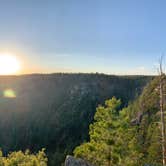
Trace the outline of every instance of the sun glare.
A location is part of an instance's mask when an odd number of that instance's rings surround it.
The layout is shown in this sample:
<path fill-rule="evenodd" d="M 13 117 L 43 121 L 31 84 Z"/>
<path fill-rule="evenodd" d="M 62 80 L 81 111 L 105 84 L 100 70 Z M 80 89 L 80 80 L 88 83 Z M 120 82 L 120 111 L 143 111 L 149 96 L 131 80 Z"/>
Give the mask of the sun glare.
<path fill-rule="evenodd" d="M 20 68 L 20 64 L 18 60 L 14 55 L 10 54 L 6 54 L 6 53 L 4 54 L 0 53 L 0 75 L 4 75 L 17 74 L 17 72 L 18 72 Z"/>

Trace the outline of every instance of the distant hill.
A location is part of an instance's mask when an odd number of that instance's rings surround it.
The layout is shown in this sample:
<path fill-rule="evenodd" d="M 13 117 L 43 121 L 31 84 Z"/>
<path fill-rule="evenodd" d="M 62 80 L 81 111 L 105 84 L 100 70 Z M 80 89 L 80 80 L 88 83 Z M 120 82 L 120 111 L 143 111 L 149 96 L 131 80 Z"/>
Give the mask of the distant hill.
<path fill-rule="evenodd" d="M 124 107 L 125 106 L 136 97 L 140 94 L 143 88 L 154 77 L 148 76 L 116 76 L 100 74 L 60 74 L 46 74 L 44 75 L 40 74 L 17 76 L 0 76 L 0 146 L 6 154 L 8 151 L 29 149 L 32 151 L 36 151 L 44 147 L 49 155 L 49 165 L 53 165 L 60 166 L 60 164 L 64 159 L 65 155 L 72 152 L 73 148 L 88 139 L 88 126 L 93 120 L 95 109 L 98 104 L 102 104 L 105 100 L 114 96 L 121 99 Z M 9 98 L 5 97 L 5 92 L 9 93 Z M 14 96 L 10 95 L 11 92 Z"/>

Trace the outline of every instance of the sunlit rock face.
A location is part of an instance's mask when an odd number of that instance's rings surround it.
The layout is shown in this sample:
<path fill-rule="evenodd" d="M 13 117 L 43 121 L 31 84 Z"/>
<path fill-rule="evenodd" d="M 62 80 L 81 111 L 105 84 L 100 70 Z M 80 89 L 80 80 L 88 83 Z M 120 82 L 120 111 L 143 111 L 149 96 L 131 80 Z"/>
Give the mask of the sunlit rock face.
<path fill-rule="evenodd" d="M 77 158 L 79 159 L 77 159 L 72 156 L 67 156 L 65 162 L 65 166 L 93 166 L 91 165 L 85 161 L 81 159 Z"/>

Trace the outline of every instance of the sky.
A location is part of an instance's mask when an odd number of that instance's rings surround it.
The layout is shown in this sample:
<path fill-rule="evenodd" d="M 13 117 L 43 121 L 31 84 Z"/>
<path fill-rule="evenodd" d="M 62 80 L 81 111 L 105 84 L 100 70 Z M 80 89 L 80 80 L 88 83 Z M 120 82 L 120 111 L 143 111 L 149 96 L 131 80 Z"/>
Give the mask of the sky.
<path fill-rule="evenodd" d="M 156 67 L 160 56 L 166 54 L 166 1 L 164 0 L 0 0 L 0 52 L 9 52 L 15 54 L 20 61 L 22 66 L 21 73 L 42 73 L 65 72 L 96 72 L 110 74 L 117 74 L 121 75 L 128 74 L 152 74 L 156 73 Z"/>

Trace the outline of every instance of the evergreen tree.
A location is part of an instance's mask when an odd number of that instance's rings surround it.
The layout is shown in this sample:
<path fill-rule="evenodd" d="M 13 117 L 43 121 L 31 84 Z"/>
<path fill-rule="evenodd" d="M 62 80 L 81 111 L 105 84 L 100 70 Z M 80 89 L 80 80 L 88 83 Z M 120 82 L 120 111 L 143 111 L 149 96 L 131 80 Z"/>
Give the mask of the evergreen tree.
<path fill-rule="evenodd" d="M 115 165 L 120 162 L 122 151 L 121 141 L 122 141 L 119 134 L 121 129 L 119 117 L 120 115 L 119 110 L 121 103 L 121 101 L 116 99 L 114 96 L 111 100 L 106 101 L 104 106 L 99 106 L 94 117 L 94 123 L 90 125 L 90 129 L 89 133 L 90 137 L 90 141 L 87 143 L 85 143 L 75 149 L 74 152 L 75 156 L 78 157 L 85 158 L 83 159 L 87 160 L 93 164 L 98 166 L 102 165 L 106 165 L 110 166 L 114 164 Z"/>
<path fill-rule="evenodd" d="M 3 156 L 2 151 L 0 151 L 0 166 L 47 166 L 47 158 L 45 154 L 44 149 L 43 149 L 36 154 L 29 154 L 31 153 L 27 150 L 24 154 L 22 151 L 14 152 L 11 153 L 6 157 Z"/>

